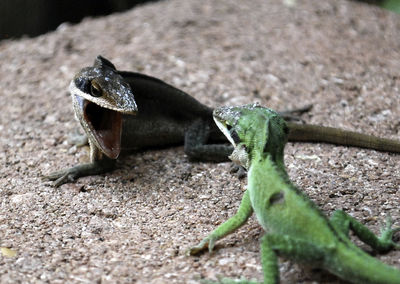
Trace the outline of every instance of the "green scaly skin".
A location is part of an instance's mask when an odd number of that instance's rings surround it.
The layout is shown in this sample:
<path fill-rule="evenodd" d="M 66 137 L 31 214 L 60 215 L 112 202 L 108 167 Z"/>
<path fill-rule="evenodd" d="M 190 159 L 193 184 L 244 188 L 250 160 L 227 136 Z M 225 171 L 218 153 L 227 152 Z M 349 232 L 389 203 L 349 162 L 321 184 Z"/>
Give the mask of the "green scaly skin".
<path fill-rule="evenodd" d="M 379 252 L 386 252 L 392 249 L 400 249 L 400 245 L 393 242 L 392 237 L 400 228 L 392 229 L 389 219 L 380 237 L 373 234 L 370 230 L 343 211 L 335 211 L 332 217 L 328 219 L 307 196 L 291 183 L 284 165 L 283 152 L 289 130 L 285 121 L 274 111 L 255 104 L 238 107 L 225 107 L 214 110 L 214 118 L 218 126 L 235 148 L 230 158 L 235 162 L 248 169 L 248 186 L 237 212 L 234 216 L 220 226 L 196 246 L 190 249 L 189 253 L 193 255 L 208 247 L 209 251 L 213 249 L 215 242 L 243 225 L 254 211 L 258 221 L 266 232 L 261 241 L 261 260 L 264 277 L 264 283 L 279 283 L 279 273 L 277 255 L 281 255 L 291 259 L 324 269 L 347 281 L 354 283 L 371 283 L 400 284 L 400 271 L 381 262 L 360 249 L 350 241 L 348 235 L 350 229 L 364 242 Z M 220 283 L 256 283 L 245 280 L 237 281 L 227 279 L 222 279 Z"/>
<path fill-rule="evenodd" d="M 184 150 L 190 160 L 221 162 L 228 160 L 228 155 L 234 150 L 230 145 L 224 144 L 226 140 L 212 121 L 212 113 L 213 109 L 202 104 L 186 93 L 156 78 L 137 73 L 117 70 L 113 64 L 105 58 L 98 56 L 95 61 L 93 66 L 84 68 L 78 72 L 71 82 L 69 88 L 73 103 L 74 112 L 84 131 L 90 146 L 90 163 L 79 165 L 49 174 L 47 178 L 55 181 L 55 186 L 75 180 L 79 177 L 105 173 L 114 169 L 118 157 L 130 152 L 155 147 L 159 148 L 177 145 L 184 145 Z M 290 123 L 289 141 L 316 142 L 322 142 L 375 149 L 381 151 L 400 152 L 400 142 L 328 127 Z M 295 113 L 302 113 L 310 108 L 303 108 L 282 113 L 290 118 Z"/>

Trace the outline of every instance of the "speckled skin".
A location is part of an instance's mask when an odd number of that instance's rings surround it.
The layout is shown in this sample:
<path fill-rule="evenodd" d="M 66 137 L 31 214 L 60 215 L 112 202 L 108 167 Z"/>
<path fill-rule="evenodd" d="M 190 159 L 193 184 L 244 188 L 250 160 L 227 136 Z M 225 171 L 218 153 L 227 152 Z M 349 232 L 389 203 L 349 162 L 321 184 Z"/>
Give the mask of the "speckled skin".
<path fill-rule="evenodd" d="M 138 73 L 118 71 L 105 59 L 98 56 L 93 67 L 88 67 L 79 72 L 71 83 L 70 87 L 75 113 L 85 132 L 96 147 L 100 148 L 88 125 L 88 121 L 83 114 L 83 109 L 77 98 L 81 97 L 103 108 L 114 110 L 122 114 L 122 131 L 121 135 L 122 151 L 127 152 L 144 148 L 177 145 L 185 143 L 187 153 L 190 157 L 206 159 L 209 148 L 215 147 L 208 145 L 208 149 L 199 153 L 191 149 L 193 143 L 199 146 L 207 141 L 209 136 L 214 137 L 214 141 L 226 141 L 212 122 L 212 109 L 202 104 L 187 94 L 155 78 Z M 95 80 L 102 88 L 104 95 L 98 98 L 86 93 L 78 88 L 76 83 L 81 77 L 92 81 Z M 216 160 L 226 160 L 227 154 L 232 150 L 229 146 L 229 150 L 224 153 L 217 152 L 209 159 Z M 198 136 L 202 137 L 203 142 L 193 141 Z M 100 62 L 108 62 L 104 68 Z M 136 105 L 141 105 L 138 112 Z"/>
<path fill-rule="evenodd" d="M 154 147 L 161 147 L 184 144 L 185 153 L 193 160 L 214 161 L 226 161 L 233 148 L 226 144 L 213 144 L 211 143 L 227 141 L 212 121 L 212 109 L 202 104 L 187 94 L 155 78 L 138 73 L 117 71 L 112 63 L 100 56 L 96 59 L 93 67 L 84 68 L 75 76 L 70 85 L 70 90 L 76 117 L 81 124 L 87 135 L 90 146 L 91 163 L 77 166 L 50 174 L 48 178 L 52 180 L 56 180 L 55 185 L 57 186 L 80 177 L 110 171 L 115 165 L 115 160 L 119 155 L 136 150 Z M 109 117 L 98 124 L 113 124 L 113 128 L 120 128 L 120 149 L 112 149 L 116 143 L 107 143 L 112 145 L 107 147 L 101 142 L 103 135 L 92 126 L 92 120 L 104 120 L 100 117 L 106 112 L 102 109 L 108 109 L 115 112 L 108 112 Z M 99 97 L 91 95 L 91 86 L 94 82 L 102 91 Z M 85 110 L 87 104 L 91 104 L 94 113 L 90 119 Z M 121 126 L 114 121 L 121 119 Z M 111 135 L 114 141 L 115 136 Z"/>

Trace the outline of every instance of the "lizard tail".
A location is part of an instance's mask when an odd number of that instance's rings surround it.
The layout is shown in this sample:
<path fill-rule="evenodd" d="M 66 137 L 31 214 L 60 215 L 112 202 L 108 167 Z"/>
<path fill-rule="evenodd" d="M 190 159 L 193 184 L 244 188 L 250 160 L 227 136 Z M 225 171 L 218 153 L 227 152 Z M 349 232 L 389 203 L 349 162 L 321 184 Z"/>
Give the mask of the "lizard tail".
<path fill-rule="evenodd" d="M 348 246 L 344 245 L 338 248 L 335 255 L 327 260 L 326 269 L 332 273 L 352 283 L 373 284 L 400 284 L 400 270 L 393 267 L 389 266 L 375 258 L 372 257 L 357 247 L 351 250 Z"/>
<path fill-rule="evenodd" d="M 379 151 L 388 152 L 400 153 L 400 141 L 389 139 L 376 137 L 374 136 L 335 128 L 309 124 L 300 124 L 287 122 L 289 129 L 289 141 L 316 142 L 321 142 L 334 144 L 348 146 L 352 146 L 377 150 Z"/>

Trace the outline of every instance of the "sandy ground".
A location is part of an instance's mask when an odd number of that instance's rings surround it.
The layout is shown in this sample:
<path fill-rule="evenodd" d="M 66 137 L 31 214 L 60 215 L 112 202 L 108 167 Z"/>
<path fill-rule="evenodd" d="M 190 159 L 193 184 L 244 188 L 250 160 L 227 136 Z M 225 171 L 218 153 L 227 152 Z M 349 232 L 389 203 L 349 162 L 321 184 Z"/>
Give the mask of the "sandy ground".
<path fill-rule="evenodd" d="M 74 183 L 55 188 L 41 178 L 43 174 L 87 161 L 87 148 L 77 148 L 67 143 L 68 136 L 78 125 L 74 119 L 67 87 L 74 74 L 82 67 L 90 65 L 98 53 L 112 60 L 119 69 L 137 71 L 158 77 L 186 91 L 203 103 L 211 106 L 244 104 L 257 101 L 274 109 L 286 109 L 313 103 L 315 108 L 303 118 L 309 122 L 344 128 L 381 136 L 400 139 L 400 36 L 400 17 L 374 7 L 346 1 L 298 1 L 292 9 L 279 0 L 221 1 L 174 0 L 144 5 L 127 12 L 97 19 L 87 19 L 77 25 L 61 25 L 58 30 L 36 38 L 0 42 L 0 162 L 0 247 L 8 247 L 18 253 L 13 257 L 0 256 L 0 283 L 197 283 L 200 278 L 216 279 L 218 275 L 262 279 L 259 255 L 259 239 L 263 232 L 253 218 L 237 232 L 221 241 L 215 253 L 192 257 L 185 256 L 185 250 L 199 241 L 237 210 L 246 183 L 229 174 L 229 164 L 189 163 L 182 147 L 141 152 L 120 161 L 119 169 L 109 174 L 82 178 Z M 286 162 L 291 178 L 329 215 L 336 209 L 343 209 L 377 233 L 383 220 L 390 214 L 400 226 L 400 155 L 319 144 L 290 144 L 286 150 Z M 326 272 L 318 271 L 281 259 L 280 266 L 282 283 L 341 283 L 338 279 Z M 383 261 L 400 269 L 400 250 L 378 257 Z"/>

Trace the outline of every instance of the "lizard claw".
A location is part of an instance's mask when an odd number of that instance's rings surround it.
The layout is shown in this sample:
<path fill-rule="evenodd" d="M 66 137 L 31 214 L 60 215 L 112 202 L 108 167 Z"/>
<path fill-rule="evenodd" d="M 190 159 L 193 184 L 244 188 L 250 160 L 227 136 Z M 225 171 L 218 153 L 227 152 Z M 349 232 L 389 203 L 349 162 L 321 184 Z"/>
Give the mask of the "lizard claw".
<path fill-rule="evenodd" d="M 209 253 L 211 253 L 212 252 L 215 245 L 215 243 L 216 239 L 214 237 L 210 236 L 204 239 L 197 245 L 188 249 L 187 254 L 188 255 L 196 255 L 208 247 Z"/>
<path fill-rule="evenodd" d="M 260 284 L 259 282 L 255 281 L 249 281 L 245 279 L 232 279 L 223 277 L 219 277 L 217 276 L 218 281 L 213 281 L 204 279 L 200 281 L 200 283 L 205 284 Z"/>
<path fill-rule="evenodd" d="M 54 181 L 53 185 L 54 187 L 58 187 L 63 184 L 75 181 L 78 177 L 82 176 L 82 171 L 89 166 L 86 164 L 82 164 L 84 165 L 79 165 L 74 167 L 51 173 L 43 177 L 46 180 Z"/>
<path fill-rule="evenodd" d="M 296 109 L 279 112 L 280 115 L 287 121 L 295 121 L 303 123 L 305 123 L 303 119 L 298 115 L 300 115 L 311 110 L 313 106 L 314 105 L 310 104 L 303 107 Z"/>
<path fill-rule="evenodd" d="M 94 175 L 101 174 L 110 170 L 114 169 L 115 165 L 115 160 L 107 159 L 108 160 L 99 161 L 91 163 L 83 164 L 78 165 L 73 167 L 49 174 L 45 178 L 49 180 L 55 181 L 53 185 L 57 187 L 65 183 L 72 182 L 76 180 L 77 178 L 90 175 Z"/>
<path fill-rule="evenodd" d="M 400 244 L 395 243 L 392 239 L 395 233 L 400 231 L 400 227 L 392 228 L 393 222 L 392 218 L 389 215 L 386 219 L 385 224 L 381 229 L 381 235 L 379 239 L 382 243 L 385 243 L 389 248 L 393 247 L 396 249 L 400 249 Z"/>
<path fill-rule="evenodd" d="M 239 178 L 237 179 L 242 179 L 246 177 L 247 176 L 247 172 L 245 168 L 236 164 L 233 163 L 231 164 L 230 173 L 234 174 Z"/>
<path fill-rule="evenodd" d="M 75 178 L 73 174 L 67 172 L 67 173 L 64 174 L 57 179 L 55 180 L 54 185 L 56 187 L 58 187 L 63 184 L 66 183 L 75 181 Z"/>
<path fill-rule="evenodd" d="M 71 169 L 66 169 L 59 171 L 51 173 L 48 175 L 44 176 L 44 178 L 45 180 L 54 181 L 53 185 L 54 187 L 58 187 L 64 183 L 73 182 L 75 179 L 76 172 L 75 174 L 72 167 Z"/>

